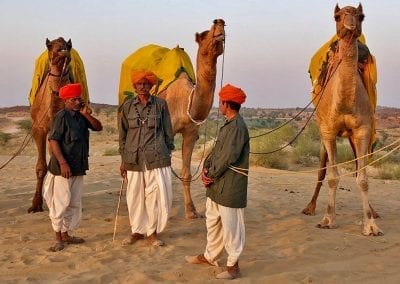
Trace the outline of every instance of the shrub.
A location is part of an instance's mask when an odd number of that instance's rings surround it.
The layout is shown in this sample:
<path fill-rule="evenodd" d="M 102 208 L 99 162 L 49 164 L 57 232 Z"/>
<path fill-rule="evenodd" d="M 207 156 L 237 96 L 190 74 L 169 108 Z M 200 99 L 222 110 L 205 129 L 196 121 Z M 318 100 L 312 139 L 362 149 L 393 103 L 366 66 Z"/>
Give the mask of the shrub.
<path fill-rule="evenodd" d="M 112 147 L 114 148 L 107 148 L 104 152 L 103 156 L 115 156 L 119 155 L 119 152 L 117 147 Z"/>
<path fill-rule="evenodd" d="M 23 119 L 25 120 L 21 120 L 17 121 L 18 128 L 28 133 L 31 131 L 32 127 L 32 121 L 29 119 Z"/>
<path fill-rule="evenodd" d="M 0 145 L 4 145 L 3 146 L 7 144 L 7 143 L 11 138 L 11 134 L 2 132 L 1 130 L 0 132 Z"/>

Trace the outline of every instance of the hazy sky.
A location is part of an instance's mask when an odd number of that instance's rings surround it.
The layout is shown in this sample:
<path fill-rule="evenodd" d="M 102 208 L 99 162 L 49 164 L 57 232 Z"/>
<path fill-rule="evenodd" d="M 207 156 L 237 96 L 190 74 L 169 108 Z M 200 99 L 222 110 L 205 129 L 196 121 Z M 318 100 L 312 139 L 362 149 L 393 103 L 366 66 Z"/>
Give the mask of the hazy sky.
<path fill-rule="evenodd" d="M 226 39 L 225 62 L 222 70 L 222 56 L 218 61 L 217 94 L 221 84 L 221 73 L 223 69 L 223 84 L 230 83 L 242 87 L 248 95 L 247 107 L 304 107 L 310 100 L 310 80 L 307 72 L 310 58 L 318 48 L 335 33 L 333 11 L 337 2 L 340 7 L 348 5 L 357 6 L 360 1 L 306 0 L 121 0 L 116 1 L 86 0 L 0 0 L 0 107 L 29 104 L 27 98 L 31 85 L 35 59 L 45 48 L 46 37 L 51 40 L 61 36 L 72 41 L 73 47 L 78 50 L 84 62 L 91 100 L 97 103 L 117 104 L 117 97 L 121 62 L 135 50 L 145 45 L 152 43 L 172 48 L 178 45 L 185 48 L 192 60 L 194 67 L 197 48 L 193 34 L 209 29 L 214 19 L 221 18 L 226 22 Z M 400 0 L 366 0 L 361 2 L 366 16 L 363 27 L 368 46 L 377 59 L 378 73 L 378 105 L 400 107 L 400 101 L 397 95 L 400 83 L 399 69 L 400 65 Z"/>

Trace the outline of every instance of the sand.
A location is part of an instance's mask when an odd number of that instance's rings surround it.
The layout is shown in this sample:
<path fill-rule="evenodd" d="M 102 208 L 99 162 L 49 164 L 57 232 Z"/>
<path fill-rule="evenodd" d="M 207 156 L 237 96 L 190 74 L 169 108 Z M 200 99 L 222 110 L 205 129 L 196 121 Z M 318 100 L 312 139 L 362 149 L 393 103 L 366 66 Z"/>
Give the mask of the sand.
<path fill-rule="evenodd" d="M 68 245 L 62 252 L 51 252 L 47 249 L 52 245 L 54 236 L 46 207 L 43 213 L 27 214 L 35 186 L 34 167 L 37 159 L 32 156 L 19 156 L 0 172 L 0 283 L 48 283 L 52 282 L 75 283 L 128 283 L 223 282 L 213 277 L 224 268 L 187 264 L 184 260 L 185 255 L 203 253 L 206 241 L 205 219 L 184 220 L 184 212 L 182 188 L 177 179 L 173 180 L 174 197 L 173 202 L 173 213 L 166 230 L 159 236 L 167 243 L 165 247 L 156 248 L 148 246 L 145 240 L 130 246 L 121 246 L 121 241 L 130 234 L 126 203 L 123 195 L 119 213 L 116 240 L 112 242 L 115 216 L 120 188 L 119 156 L 102 156 L 100 151 L 94 151 L 90 158 L 90 170 L 85 178 L 85 187 L 83 199 L 83 220 L 75 235 L 85 238 L 86 242 L 80 245 Z M 325 184 L 322 189 L 315 216 L 306 216 L 300 213 L 311 198 L 317 173 L 304 174 L 252 167 L 249 181 L 248 206 L 245 211 L 246 243 L 240 262 L 242 277 L 233 282 L 248 283 L 400 283 L 400 276 L 398 260 L 400 253 L 399 188 L 400 182 L 370 179 L 370 202 L 381 216 L 377 222 L 386 235 L 379 237 L 366 237 L 361 235 L 361 199 L 353 177 L 346 177 L 341 180 L 337 196 L 337 229 L 328 230 L 315 228 L 326 209 L 327 197 Z M 205 190 L 197 180 L 192 186 L 192 195 L 198 211 L 205 213 Z M 173 165 L 177 171 L 180 166 L 180 158 L 174 158 Z M 9 156 L 0 156 L 0 164 L 7 160 Z M 220 264 L 225 265 L 226 257 L 225 253 Z"/>

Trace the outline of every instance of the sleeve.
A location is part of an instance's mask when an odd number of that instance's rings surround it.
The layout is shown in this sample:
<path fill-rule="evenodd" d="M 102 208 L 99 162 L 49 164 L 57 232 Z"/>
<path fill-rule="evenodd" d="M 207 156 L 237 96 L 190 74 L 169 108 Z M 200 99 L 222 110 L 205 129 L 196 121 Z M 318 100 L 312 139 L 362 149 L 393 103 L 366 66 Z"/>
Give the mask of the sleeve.
<path fill-rule="evenodd" d="M 53 119 L 51 126 L 51 128 L 48 136 L 48 140 L 54 140 L 61 141 L 63 138 L 64 133 L 65 117 L 63 114 L 64 113 L 58 113 Z"/>
<path fill-rule="evenodd" d="M 164 106 L 164 110 L 162 115 L 163 129 L 164 127 L 165 142 L 169 150 L 171 151 L 175 149 L 174 142 L 174 137 L 172 125 L 171 118 L 168 107 L 167 103 L 165 101 Z"/>
<path fill-rule="evenodd" d="M 211 157 L 210 166 L 208 170 L 208 176 L 217 179 L 221 177 L 229 167 L 239 159 L 243 148 L 246 142 L 246 134 L 244 130 L 236 127 L 231 127 L 225 137 L 225 139 L 222 143 L 221 150 L 219 153 L 216 153 Z"/>
<path fill-rule="evenodd" d="M 122 154 L 124 150 L 126 142 L 126 138 L 128 129 L 128 122 L 126 116 L 125 109 L 123 108 L 119 119 L 118 120 L 119 139 L 119 153 Z"/>

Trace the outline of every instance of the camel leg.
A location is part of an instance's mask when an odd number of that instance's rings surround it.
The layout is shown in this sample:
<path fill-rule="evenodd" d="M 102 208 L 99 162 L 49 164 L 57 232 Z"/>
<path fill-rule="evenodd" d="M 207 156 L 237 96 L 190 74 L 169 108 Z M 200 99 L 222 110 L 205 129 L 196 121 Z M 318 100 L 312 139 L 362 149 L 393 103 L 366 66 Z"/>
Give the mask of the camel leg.
<path fill-rule="evenodd" d="M 189 132 L 182 133 L 183 138 L 182 153 L 182 169 L 181 173 L 182 179 L 182 183 L 184 192 L 185 214 L 185 219 L 193 219 L 197 218 L 202 217 L 196 210 L 195 206 L 192 200 L 190 189 L 191 179 L 192 178 L 191 173 L 191 158 L 195 143 L 198 138 L 198 128 L 197 128 Z"/>
<path fill-rule="evenodd" d="M 377 225 L 370 206 L 368 198 L 368 190 L 369 188 L 368 183 L 368 179 L 365 167 L 367 159 L 368 158 L 364 157 L 360 158 L 357 169 L 358 172 L 356 182 L 357 180 L 357 185 L 361 193 L 363 210 L 363 227 L 362 234 L 367 236 L 371 235 L 376 236 L 384 235 L 382 231 Z M 364 156 L 368 153 L 369 139 L 360 139 L 355 142 L 356 152 L 358 157 Z"/>
<path fill-rule="evenodd" d="M 35 193 L 32 202 L 32 206 L 28 209 L 28 213 L 34 213 L 43 211 L 43 206 L 42 187 L 44 178 L 47 172 L 46 157 L 46 142 L 47 132 L 43 129 L 33 129 L 33 136 L 37 149 L 38 155 L 38 159 L 36 165 L 36 176 L 37 180 Z"/>
<path fill-rule="evenodd" d="M 336 137 L 328 139 L 323 139 L 323 143 L 325 147 L 330 165 L 331 166 L 328 172 L 328 202 L 327 211 L 322 220 L 318 223 L 316 227 L 321 228 L 326 228 L 331 229 L 337 227 L 335 221 L 336 213 L 335 215 L 336 197 L 336 193 L 339 180 L 338 176 L 339 176 L 338 170 L 336 164 Z"/>
<path fill-rule="evenodd" d="M 353 151 L 355 159 L 357 157 L 356 153 L 356 149 L 354 143 L 353 138 L 350 137 L 349 140 L 351 147 Z M 370 204 L 369 205 L 373 218 L 375 219 L 379 218 L 379 214 L 374 210 Z M 358 169 L 358 162 L 357 158 L 355 162 L 356 164 L 356 169 Z M 356 171 L 356 175 L 357 177 L 357 173 Z"/>
<path fill-rule="evenodd" d="M 318 180 L 311 200 L 307 206 L 307 207 L 302 210 L 302 213 L 306 215 L 315 215 L 317 199 L 320 191 L 321 186 L 326 174 L 327 154 L 327 153 L 323 145 L 321 143 L 320 154 L 320 168 L 318 172 Z"/>

